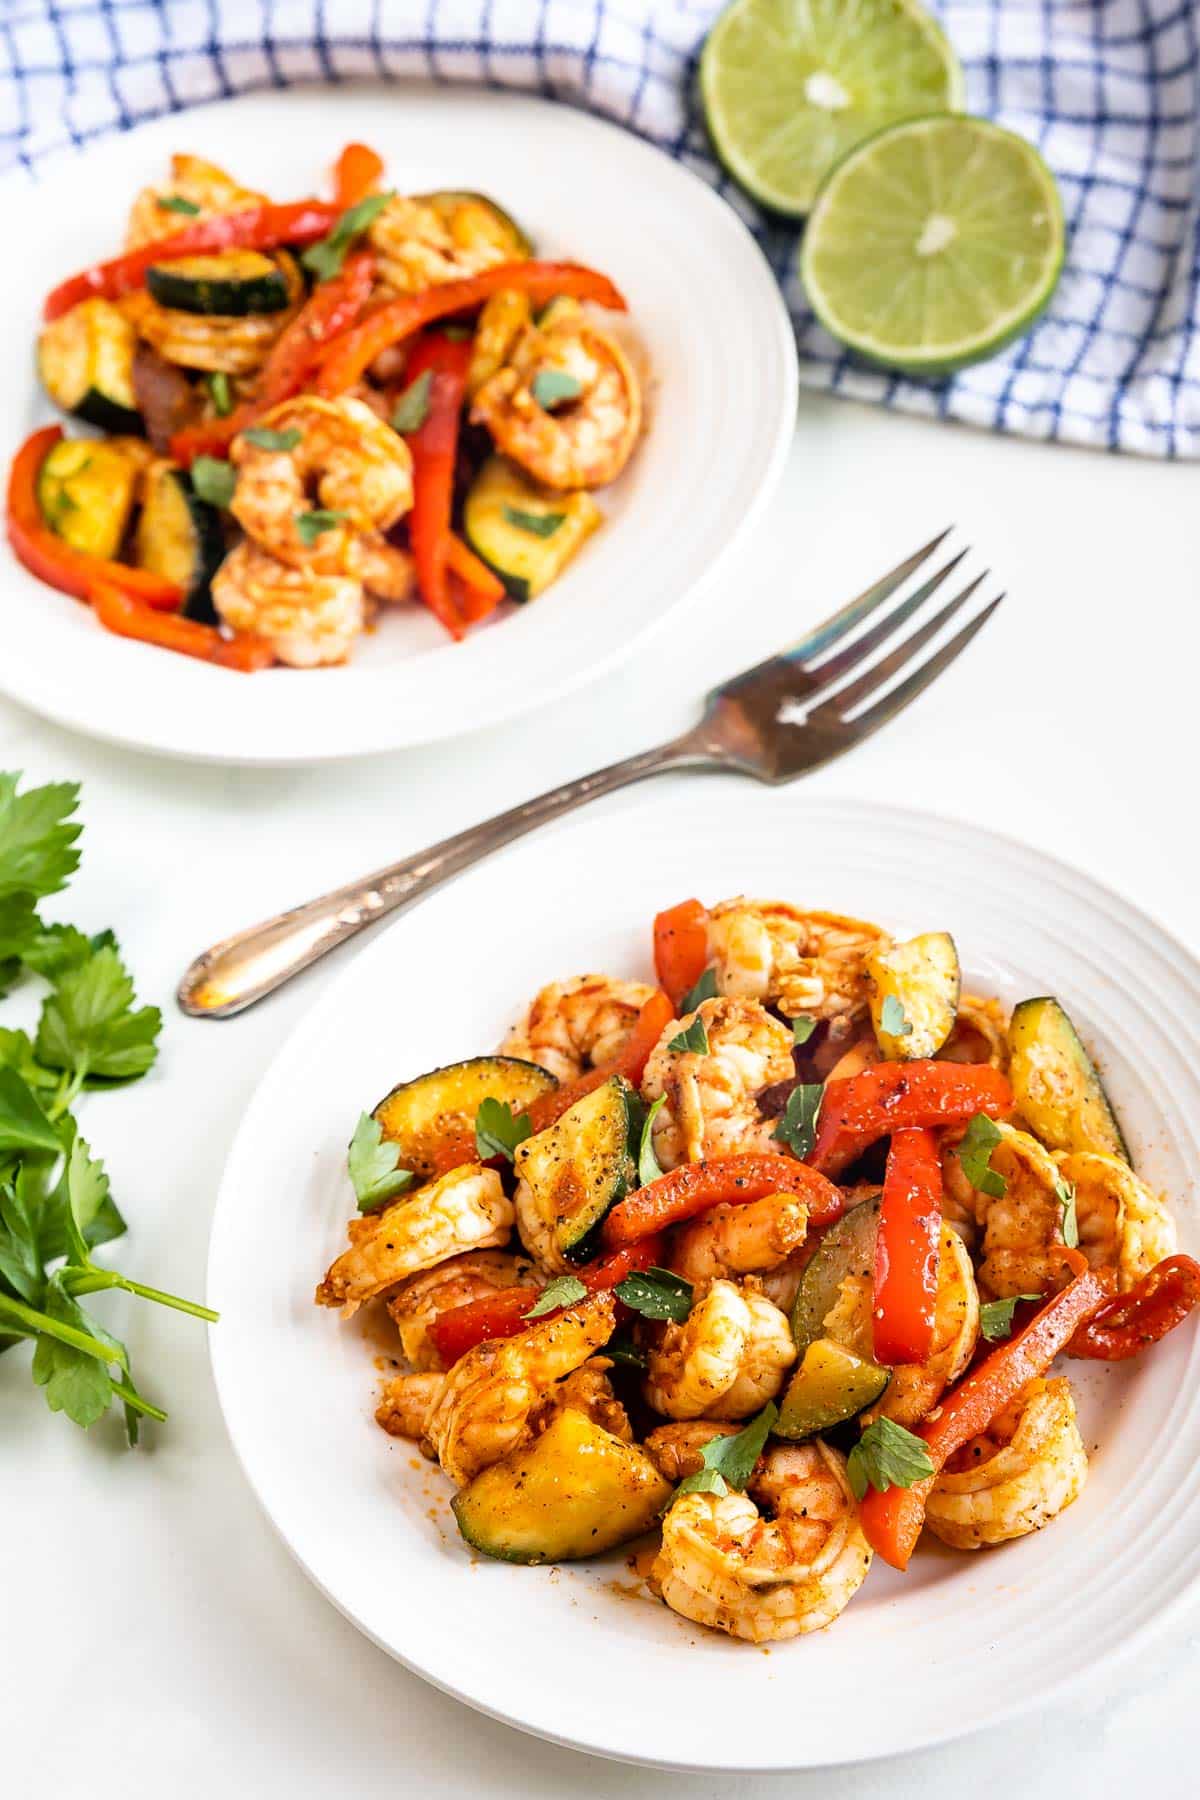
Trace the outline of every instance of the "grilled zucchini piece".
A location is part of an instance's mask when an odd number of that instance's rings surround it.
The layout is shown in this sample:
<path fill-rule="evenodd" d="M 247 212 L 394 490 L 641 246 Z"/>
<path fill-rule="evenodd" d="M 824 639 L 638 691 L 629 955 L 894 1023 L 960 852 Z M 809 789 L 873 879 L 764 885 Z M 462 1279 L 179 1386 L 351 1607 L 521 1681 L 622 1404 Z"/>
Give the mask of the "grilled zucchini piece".
<path fill-rule="evenodd" d="M 865 965 L 870 985 L 870 1011 L 876 1039 L 886 1060 L 896 1061 L 932 1058 L 947 1041 L 955 1023 L 961 987 L 960 965 L 954 940 L 947 932 L 931 932 L 871 955 Z"/>
<path fill-rule="evenodd" d="M 810 1344 L 825 1335 L 825 1320 L 838 1301 L 842 1282 L 849 1276 L 864 1277 L 873 1282 L 875 1251 L 881 1200 L 876 1196 L 853 1207 L 824 1233 L 820 1246 L 805 1269 L 792 1311 L 792 1330 L 797 1347 L 803 1356 Z"/>
<path fill-rule="evenodd" d="M 148 292 L 163 307 L 195 314 L 237 317 L 281 311 L 289 305 L 291 296 L 286 273 L 275 259 L 255 250 L 235 249 L 186 257 L 151 266 L 145 274 Z"/>
<path fill-rule="evenodd" d="M 472 549 L 497 573 L 510 597 L 523 603 L 539 595 L 562 571 L 589 535 L 602 523 L 603 515 L 594 499 L 587 491 L 557 492 L 543 488 L 506 459 L 494 454 L 484 463 L 467 494 L 463 517 L 464 532 Z"/>
<path fill-rule="evenodd" d="M 141 472 L 141 461 L 131 453 L 129 442 L 97 439 L 62 439 L 47 453 L 37 477 L 37 496 L 42 515 L 55 534 L 75 549 L 108 561 L 118 556 L 131 517 Z"/>
<path fill-rule="evenodd" d="M 514 1159 L 515 1172 L 530 1186 L 537 1211 L 546 1221 L 553 1221 L 554 1243 L 567 1262 L 585 1262 L 595 1251 L 595 1233 L 610 1209 L 624 1197 L 636 1180 L 634 1145 L 640 1112 L 636 1094 L 626 1078 L 615 1075 L 570 1107 L 554 1125 L 518 1146 Z"/>
<path fill-rule="evenodd" d="M 597 1556 L 650 1530 L 671 1493 L 670 1486 L 640 1447 L 626 1443 L 593 1423 L 584 1413 L 568 1406 L 534 1442 L 481 1472 L 453 1498 L 452 1506 L 461 1533 L 468 1543 L 488 1556 L 520 1564 L 556 1563 Z"/>
<path fill-rule="evenodd" d="M 133 364 L 137 341 L 133 325 L 117 307 L 101 297 L 86 299 L 44 327 L 38 338 L 37 361 L 40 379 L 51 400 L 62 410 L 104 431 L 119 434 L 138 433 L 143 428 L 133 385 Z"/>
<path fill-rule="evenodd" d="M 883 1395 L 890 1377 L 887 1369 L 824 1336 L 811 1341 L 784 1394 L 773 1431 L 777 1436 L 793 1440 L 809 1438 L 855 1416 Z"/>
<path fill-rule="evenodd" d="M 459 190 L 438 190 L 413 197 L 434 208 L 458 240 L 468 233 L 472 242 L 487 241 L 505 252 L 507 260 L 518 261 L 528 259 L 533 253 L 533 243 L 511 216 L 487 196 L 476 192 Z"/>
<path fill-rule="evenodd" d="M 194 494 L 189 475 L 167 460 L 157 460 L 146 470 L 141 509 L 134 540 L 135 559 L 139 566 L 177 584 L 185 594 L 184 612 L 203 622 L 216 623 L 217 617 L 211 598 L 210 583 L 225 554 L 225 541 L 217 510 Z"/>
<path fill-rule="evenodd" d="M 1036 997 L 1016 1006 L 1009 1025 L 1010 1075 L 1017 1109 L 1044 1145 L 1055 1151 L 1090 1151 L 1131 1161 L 1126 1141 L 1093 1062 L 1063 1006 L 1053 997 Z"/>
<path fill-rule="evenodd" d="M 428 1179 L 446 1165 L 439 1156 L 458 1141 L 473 1147 L 475 1117 L 481 1101 L 490 1097 L 509 1104 L 514 1115 L 526 1109 L 537 1097 L 559 1086 L 556 1078 L 537 1064 L 514 1058 L 495 1056 L 473 1058 L 429 1072 L 394 1088 L 373 1111 L 386 1139 L 400 1144 L 400 1166 L 412 1170 L 420 1179 Z"/>

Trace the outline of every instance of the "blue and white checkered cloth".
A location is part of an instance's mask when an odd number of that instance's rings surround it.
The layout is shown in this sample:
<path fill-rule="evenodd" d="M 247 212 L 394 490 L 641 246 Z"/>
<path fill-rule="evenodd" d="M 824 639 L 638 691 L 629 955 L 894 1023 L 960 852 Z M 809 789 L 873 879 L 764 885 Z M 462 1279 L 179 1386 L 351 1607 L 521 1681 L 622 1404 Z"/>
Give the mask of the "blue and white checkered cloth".
<path fill-rule="evenodd" d="M 413 77 L 527 90 L 596 110 L 640 133 L 717 185 L 753 228 L 781 281 L 796 324 L 803 381 L 810 387 L 1031 436 L 1167 456 L 1200 456 L 1200 118 L 1200 22 L 1195 0 L 942 0 L 937 8 L 966 68 L 969 106 L 1036 142 L 1060 182 L 1070 233 L 1067 267 L 1051 307 L 1031 334 L 1002 355 L 940 383 L 876 373 L 854 363 L 817 327 L 794 277 L 796 232 L 765 219 L 719 171 L 707 146 L 695 96 L 695 62 L 717 0 L 0 0 L 0 166 L 33 171 L 58 150 L 198 102 L 272 85 Z"/>

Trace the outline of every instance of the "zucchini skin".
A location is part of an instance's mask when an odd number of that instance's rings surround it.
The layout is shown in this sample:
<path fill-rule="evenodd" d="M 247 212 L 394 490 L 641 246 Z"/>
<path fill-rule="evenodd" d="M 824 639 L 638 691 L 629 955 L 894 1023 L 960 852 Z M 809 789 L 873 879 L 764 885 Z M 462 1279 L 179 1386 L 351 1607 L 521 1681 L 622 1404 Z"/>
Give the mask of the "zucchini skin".
<path fill-rule="evenodd" d="M 1021 1002 L 1013 1011 L 1009 1027 L 1010 1074 L 1017 1107 L 1043 1144 L 1055 1151 L 1088 1151 L 1115 1156 L 1132 1166 L 1132 1159 L 1124 1134 L 1093 1061 L 1066 1010 L 1054 996 L 1040 996 Z"/>
<path fill-rule="evenodd" d="M 609 1211 L 631 1190 L 637 1178 L 633 1149 L 640 1113 L 635 1091 L 624 1077 L 615 1074 L 569 1109 L 553 1125 L 519 1145 L 513 1162 L 517 1175 L 527 1184 L 539 1213 L 552 1230 L 555 1248 L 567 1264 L 588 1263 L 596 1253 L 600 1228 Z"/>
<path fill-rule="evenodd" d="M 92 297 L 44 327 L 38 338 L 36 359 L 39 377 L 50 398 L 62 411 L 112 435 L 140 435 L 144 429 L 133 380 L 133 365 L 137 340 L 132 325 L 116 307 L 100 297 Z"/>
<path fill-rule="evenodd" d="M 265 257 L 254 256 L 254 262 L 265 266 L 239 273 L 237 258 L 245 258 L 245 253 L 235 251 L 228 256 L 199 257 L 154 265 L 146 271 L 146 286 L 153 299 L 165 308 L 206 316 L 238 317 L 283 311 L 291 303 L 287 279 L 282 269 Z M 221 272 L 220 264 L 225 263 L 228 272 Z"/>
<path fill-rule="evenodd" d="M 182 612 L 201 623 L 219 623 L 211 595 L 211 582 L 225 555 L 225 537 L 217 510 L 194 494 L 188 474 L 166 461 L 158 461 L 146 472 L 142 509 L 135 536 L 135 555 L 139 566 L 177 583 L 186 594 Z"/>
<path fill-rule="evenodd" d="M 437 1151 L 456 1137 L 473 1142 L 474 1123 L 479 1104 L 485 1097 L 507 1102 L 515 1116 L 526 1109 L 533 1100 L 559 1086 L 556 1078 L 539 1065 L 520 1059 L 498 1055 L 472 1058 L 431 1071 L 394 1087 L 372 1110 L 385 1139 L 399 1144 L 401 1164 L 425 1179 L 438 1173 Z"/>
<path fill-rule="evenodd" d="M 584 490 L 549 494 L 505 458 L 496 453 L 488 458 L 472 482 L 463 507 L 463 532 L 472 550 L 495 572 L 511 599 L 523 604 L 539 595 L 558 577 L 590 534 L 601 524 L 603 516 L 593 497 Z M 511 522 L 507 509 L 539 516 L 557 516 L 561 521 L 548 536 L 542 537 Z"/>
<path fill-rule="evenodd" d="M 437 190 L 414 196 L 416 200 L 426 203 L 445 217 L 467 203 L 485 208 L 494 218 L 498 227 L 497 238 L 506 240 L 513 253 L 513 260 L 525 260 L 534 254 L 534 243 L 512 217 L 487 195 L 470 190 Z"/>

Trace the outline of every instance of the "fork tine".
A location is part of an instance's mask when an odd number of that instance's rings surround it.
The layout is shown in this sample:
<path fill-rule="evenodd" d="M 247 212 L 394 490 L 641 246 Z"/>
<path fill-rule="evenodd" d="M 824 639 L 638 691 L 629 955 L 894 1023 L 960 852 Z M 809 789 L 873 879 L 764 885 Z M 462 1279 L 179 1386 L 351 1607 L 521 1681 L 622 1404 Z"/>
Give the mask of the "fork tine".
<path fill-rule="evenodd" d="M 970 552 L 966 548 L 917 588 L 914 593 L 832 657 L 820 662 L 812 672 L 814 679 L 823 685 L 831 684 L 860 664 L 878 647 L 897 631 L 932 595 Z"/>
<path fill-rule="evenodd" d="M 919 650 L 929 642 L 970 597 L 986 577 L 986 570 L 918 629 L 907 637 L 891 651 L 868 668 L 859 679 L 840 689 L 816 708 L 813 716 L 832 713 L 843 719 L 893 676 L 909 665 Z M 817 679 L 821 678 L 824 670 L 817 670 Z"/>
<path fill-rule="evenodd" d="M 895 593 L 945 540 L 954 528 L 949 527 L 828 619 L 814 628 L 807 638 L 777 654 L 802 663 L 812 660 L 831 648 Z"/>
<path fill-rule="evenodd" d="M 965 625 L 931 657 L 917 667 L 906 680 L 866 711 L 848 722 L 856 743 L 870 735 L 902 710 L 956 659 L 988 621 L 1006 596 L 1002 592 Z"/>

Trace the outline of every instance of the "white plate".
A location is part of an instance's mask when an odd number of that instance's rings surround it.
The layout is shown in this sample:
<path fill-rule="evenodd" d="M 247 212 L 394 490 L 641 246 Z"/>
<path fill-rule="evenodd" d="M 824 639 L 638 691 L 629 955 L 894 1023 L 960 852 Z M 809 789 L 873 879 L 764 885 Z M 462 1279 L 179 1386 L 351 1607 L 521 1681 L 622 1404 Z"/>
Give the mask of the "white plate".
<path fill-rule="evenodd" d="M 40 713 L 101 738 L 172 755 L 234 763 L 307 763 L 432 741 L 513 716 L 588 681 L 626 656 L 693 593 L 757 516 L 782 468 L 796 413 L 797 373 L 793 332 L 770 268 L 735 213 L 683 166 L 612 125 L 543 100 L 480 91 L 364 86 L 255 95 L 171 116 L 53 162 L 37 187 L 16 176 L 5 187 L 8 241 L 21 246 L 20 278 L 6 283 L 0 305 L 0 389 L 13 446 L 51 412 L 31 372 L 44 292 L 78 268 L 118 253 L 133 194 L 162 175 L 171 150 L 188 149 L 224 162 L 242 180 L 282 198 L 322 190 L 332 158 L 351 137 L 372 143 L 403 190 L 487 189 L 526 226 L 542 254 L 591 263 L 613 277 L 630 302 L 629 329 L 651 366 L 647 433 L 623 478 L 600 496 L 608 521 L 553 590 L 453 645 L 422 607 L 392 610 L 346 668 L 304 673 L 277 669 L 248 679 L 107 635 L 79 603 L 44 587 L 7 556 L 0 689 Z"/>
<path fill-rule="evenodd" d="M 707 786 L 702 794 L 592 820 L 505 852 L 396 924 L 333 985 L 278 1058 L 248 1110 L 224 1177 L 212 1239 L 209 1298 L 223 1316 L 211 1339 L 217 1386 L 235 1447 L 267 1513 L 312 1579 L 368 1635 L 418 1673 L 486 1712 L 551 1739 L 603 1754 L 682 1768 L 780 1769 L 845 1762 L 916 1748 L 984 1726 L 1037 1702 L 1135 1643 L 1200 1574 L 1200 1343 L 1189 1325 L 1134 1365 L 1069 1365 L 1093 1462 L 1085 1495 L 1049 1531 L 976 1557 L 924 1548 L 905 1577 L 876 1562 L 864 1587 L 831 1630 L 763 1652 L 704 1631 L 639 1597 L 621 1558 L 534 1571 L 470 1558 L 455 1532 L 446 1480 L 372 1423 L 378 1340 L 312 1306 L 312 1287 L 341 1245 L 350 1198 L 343 1153 L 355 1117 L 398 1079 L 495 1045 L 525 997 L 544 981 L 589 967 L 646 977 L 653 912 L 689 894 L 768 893 L 877 920 L 902 933 L 943 926 L 956 934 L 970 986 L 1010 1001 L 1051 990 L 1061 996 L 1098 1056 L 1146 1180 L 1172 1193 L 1185 1249 L 1200 1241 L 1192 1173 L 1200 1167 L 1200 966 L 1147 918 L 1080 874 L 1003 838 L 926 815 Z"/>

